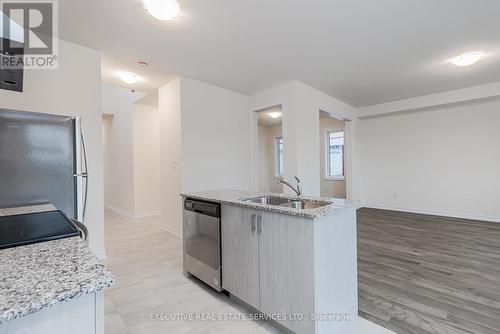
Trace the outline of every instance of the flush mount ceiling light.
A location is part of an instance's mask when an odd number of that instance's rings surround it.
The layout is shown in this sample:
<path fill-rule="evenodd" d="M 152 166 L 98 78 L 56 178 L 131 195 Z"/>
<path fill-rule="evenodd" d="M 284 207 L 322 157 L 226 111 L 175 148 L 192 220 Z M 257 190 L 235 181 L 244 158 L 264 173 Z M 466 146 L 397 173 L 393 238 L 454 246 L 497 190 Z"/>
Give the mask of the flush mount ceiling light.
<path fill-rule="evenodd" d="M 177 0 L 144 0 L 144 4 L 146 11 L 154 17 L 159 20 L 172 20 L 176 18 L 179 14 L 180 8 L 179 4 Z"/>
<path fill-rule="evenodd" d="M 268 115 L 272 118 L 274 119 L 278 118 L 282 116 L 282 112 L 271 112 L 266 115 Z"/>
<path fill-rule="evenodd" d="M 124 82 L 128 84 L 133 84 L 139 81 L 139 77 L 135 74 L 130 72 L 122 71 L 123 72 L 118 72 L 117 76 Z"/>
<path fill-rule="evenodd" d="M 452 59 L 451 62 L 455 65 L 460 67 L 464 67 L 472 65 L 479 61 L 483 55 L 483 52 L 475 51 L 477 52 L 471 52 L 464 54 Z"/>

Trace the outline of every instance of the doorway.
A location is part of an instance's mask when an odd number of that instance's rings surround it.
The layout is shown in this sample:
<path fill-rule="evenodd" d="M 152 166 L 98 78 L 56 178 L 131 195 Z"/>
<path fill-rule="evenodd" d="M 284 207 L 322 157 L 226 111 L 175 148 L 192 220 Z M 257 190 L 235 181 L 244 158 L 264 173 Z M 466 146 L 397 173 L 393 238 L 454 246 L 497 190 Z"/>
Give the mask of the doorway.
<path fill-rule="evenodd" d="M 320 110 L 319 114 L 320 160 L 320 191 L 321 197 L 341 198 L 346 199 L 346 152 L 345 137 L 346 121 L 335 118 L 326 112 Z"/>
<path fill-rule="evenodd" d="M 257 152 L 258 162 L 257 166 L 258 170 L 258 191 L 264 192 L 283 193 L 283 185 L 276 182 L 278 180 L 283 178 L 285 166 L 284 165 L 284 159 L 285 149 L 283 139 L 282 114 L 282 106 L 276 106 L 258 111 L 256 110 L 258 127 L 258 141 Z"/>

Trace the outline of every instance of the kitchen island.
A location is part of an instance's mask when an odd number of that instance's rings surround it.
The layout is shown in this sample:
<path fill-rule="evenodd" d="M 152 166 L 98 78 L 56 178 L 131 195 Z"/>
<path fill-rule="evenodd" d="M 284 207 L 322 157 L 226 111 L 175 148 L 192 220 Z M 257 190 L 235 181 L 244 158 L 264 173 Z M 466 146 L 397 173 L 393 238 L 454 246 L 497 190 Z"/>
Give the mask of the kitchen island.
<path fill-rule="evenodd" d="M 230 293 L 232 298 L 267 317 L 291 332 L 302 334 L 344 333 L 357 316 L 356 214 L 354 204 L 346 200 L 301 196 L 300 198 L 281 194 L 259 193 L 235 190 L 220 190 L 214 191 L 181 194 L 183 197 L 221 204 L 221 226 L 222 288 Z"/>
<path fill-rule="evenodd" d="M 45 333 L 57 334 L 61 333 L 84 334 L 103 333 L 103 290 L 114 283 L 114 277 L 96 257 L 80 237 L 72 237 L 0 250 L 0 334 Z M 50 211 L 56 209 L 50 205 L 8 209 L 0 209 L 0 216 L 27 213 Z"/>

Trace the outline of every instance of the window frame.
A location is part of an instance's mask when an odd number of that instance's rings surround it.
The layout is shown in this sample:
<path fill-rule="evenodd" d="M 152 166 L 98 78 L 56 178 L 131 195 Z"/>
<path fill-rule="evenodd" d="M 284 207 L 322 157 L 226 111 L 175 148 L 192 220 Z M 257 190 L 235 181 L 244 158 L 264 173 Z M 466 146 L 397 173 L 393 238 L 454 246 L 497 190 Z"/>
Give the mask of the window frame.
<path fill-rule="evenodd" d="M 275 178 L 279 179 L 283 179 L 284 175 L 284 145 L 283 136 L 275 136 L 274 139 L 274 156 L 275 166 L 274 170 Z M 279 140 L 281 140 L 283 147 L 283 166 L 281 166 L 280 161 L 279 146 Z M 281 168 L 283 171 L 283 175 L 280 175 L 280 166 L 283 168 Z"/>
<path fill-rule="evenodd" d="M 325 132 L 324 143 L 325 161 L 325 165 L 324 176 L 325 180 L 334 181 L 342 181 L 346 179 L 346 174 L 345 165 L 346 167 L 345 158 L 346 145 L 345 138 L 345 128 L 337 128 L 333 129 L 326 129 Z M 343 176 L 333 176 L 329 175 L 330 163 L 330 154 L 329 150 L 330 144 L 330 133 L 339 133 L 341 132 L 343 133 L 344 144 L 343 146 L 344 148 L 342 152 L 342 164 Z"/>

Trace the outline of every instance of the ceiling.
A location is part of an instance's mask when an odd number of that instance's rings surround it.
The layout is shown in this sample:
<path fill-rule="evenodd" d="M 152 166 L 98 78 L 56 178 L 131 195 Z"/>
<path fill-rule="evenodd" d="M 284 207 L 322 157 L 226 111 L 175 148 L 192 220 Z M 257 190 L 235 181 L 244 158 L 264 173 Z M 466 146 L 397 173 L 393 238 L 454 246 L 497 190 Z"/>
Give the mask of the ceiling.
<path fill-rule="evenodd" d="M 258 122 L 258 126 L 271 127 L 283 124 L 282 123 L 282 117 L 274 118 L 268 115 L 269 113 L 274 112 L 282 112 L 282 110 L 281 106 L 275 106 L 277 107 L 273 107 L 263 110 L 257 111 L 257 116 Z"/>
<path fill-rule="evenodd" d="M 319 113 L 319 117 L 321 118 L 328 117 L 333 118 L 329 113 L 322 110 L 320 110 Z"/>
<path fill-rule="evenodd" d="M 150 92 L 155 91 L 169 81 L 175 77 L 163 73 L 163 72 L 150 66 L 144 67 L 140 66 L 136 61 L 127 60 L 117 57 L 113 57 L 106 54 L 102 54 L 101 59 L 101 77 L 103 82 L 110 84 L 145 92 Z M 117 75 L 121 71 L 125 71 L 132 72 L 138 75 L 139 81 L 133 84 L 128 84 L 119 79 Z"/>
<path fill-rule="evenodd" d="M 140 0 L 67 0 L 59 2 L 59 37 L 130 61 L 145 60 L 155 69 L 170 76 L 187 76 L 245 94 L 251 94 L 290 80 L 299 80 L 357 107 L 493 82 L 500 81 L 500 1 L 490 0 L 306 0 L 263 0 L 241 1 L 219 0 L 180 0 L 182 15 L 173 21 L 159 21 L 146 13 Z M 489 54 L 477 65 L 465 68 L 455 67 L 446 62 L 449 58 L 474 50 L 483 50 Z"/>

